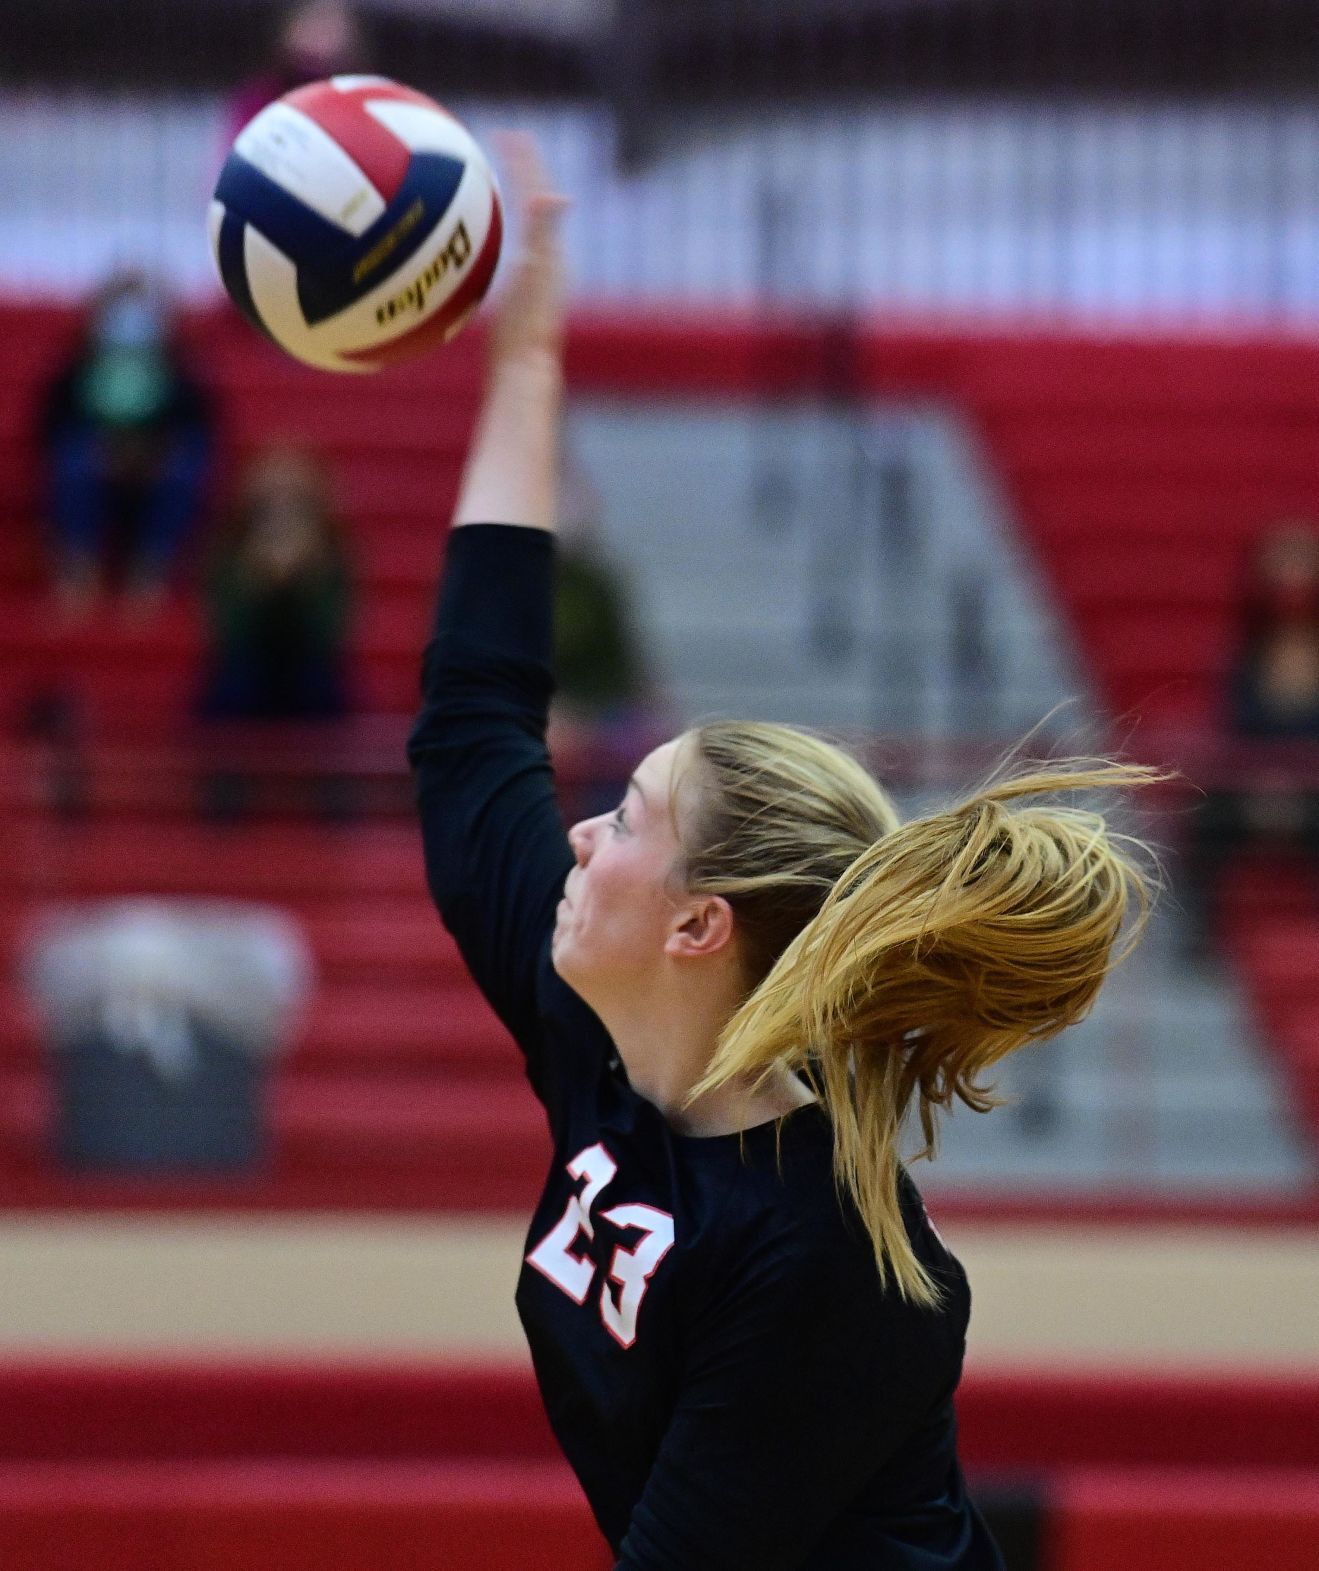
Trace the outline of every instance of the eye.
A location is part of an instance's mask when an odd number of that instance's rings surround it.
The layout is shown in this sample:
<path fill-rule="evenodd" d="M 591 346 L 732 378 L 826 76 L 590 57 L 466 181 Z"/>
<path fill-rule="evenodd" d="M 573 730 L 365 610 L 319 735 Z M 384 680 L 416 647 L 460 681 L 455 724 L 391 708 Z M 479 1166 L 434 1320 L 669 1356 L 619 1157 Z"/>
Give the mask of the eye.
<path fill-rule="evenodd" d="M 620 806 L 612 816 L 611 822 L 615 827 L 622 828 L 626 828 L 625 811 L 625 807 Z"/>

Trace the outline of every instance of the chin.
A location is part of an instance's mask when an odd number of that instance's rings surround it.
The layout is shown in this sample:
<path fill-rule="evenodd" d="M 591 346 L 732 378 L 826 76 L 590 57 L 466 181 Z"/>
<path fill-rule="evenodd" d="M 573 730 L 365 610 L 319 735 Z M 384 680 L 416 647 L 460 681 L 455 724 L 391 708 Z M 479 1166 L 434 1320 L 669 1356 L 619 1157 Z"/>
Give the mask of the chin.
<path fill-rule="evenodd" d="M 567 939 L 556 933 L 552 941 L 550 953 L 552 966 L 561 979 L 573 986 L 573 970 L 571 946 Z"/>
<path fill-rule="evenodd" d="M 594 1007 L 591 1003 L 589 983 L 589 974 L 578 964 L 574 964 L 574 957 L 571 944 L 561 939 L 551 945 L 551 964 L 556 974 L 590 1007 Z"/>

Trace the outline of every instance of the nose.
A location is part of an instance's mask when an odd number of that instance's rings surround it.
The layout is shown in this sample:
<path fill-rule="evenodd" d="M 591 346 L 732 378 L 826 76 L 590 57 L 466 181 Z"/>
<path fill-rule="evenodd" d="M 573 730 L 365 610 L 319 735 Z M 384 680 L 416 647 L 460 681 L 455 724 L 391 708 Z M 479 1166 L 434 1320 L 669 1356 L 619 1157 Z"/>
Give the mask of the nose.
<path fill-rule="evenodd" d="M 595 841 L 601 829 L 607 825 L 611 815 L 606 812 L 578 822 L 569 829 L 568 834 L 569 842 L 579 865 L 584 866 L 592 853 Z"/>
<path fill-rule="evenodd" d="M 579 822 L 571 827 L 568 832 L 569 843 L 579 866 L 584 866 L 589 857 L 595 819 L 587 819 Z"/>

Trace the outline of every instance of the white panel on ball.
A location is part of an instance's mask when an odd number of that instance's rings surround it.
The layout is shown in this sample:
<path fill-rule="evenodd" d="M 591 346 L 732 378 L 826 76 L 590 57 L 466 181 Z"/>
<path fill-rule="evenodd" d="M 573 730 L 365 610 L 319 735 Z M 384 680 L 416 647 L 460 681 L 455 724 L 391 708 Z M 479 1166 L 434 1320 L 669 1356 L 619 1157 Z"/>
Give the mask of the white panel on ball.
<path fill-rule="evenodd" d="M 345 73 L 336 75 L 329 79 L 333 86 L 338 90 L 348 92 L 363 88 L 378 86 L 391 88 L 397 85 L 393 79 L 378 74 L 366 73 L 357 74 Z"/>
<path fill-rule="evenodd" d="M 403 142 L 411 151 L 442 153 L 466 162 L 475 159 L 484 161 L 484 156 L 479 147 L 461 124 L 443 112 L 437 112 L 424 106 L 397 100 L 368 100 L 366 107 L 369 114 Z"/>
<path fill-rule="evenodd" d="M 343 363 L 332 353 L 323 348 L 307 325 L 299 302 L 297 274 L 293 263 L 254 228 L 248 226 L 244 233 L 244 263 L 254 306 L 263 324 L 278 343 L 297 358 L 331 370 L 350 370 L 358 368 Z"/>
<path fill-rule="evenodd" d="M 234 150 L 294 197 L 322 217 L 358 237 L 386 210 L 383 198 L 358 165 L 340 145 L 307 116 L 279 100 L 267 106 L 239 133 Z"/>

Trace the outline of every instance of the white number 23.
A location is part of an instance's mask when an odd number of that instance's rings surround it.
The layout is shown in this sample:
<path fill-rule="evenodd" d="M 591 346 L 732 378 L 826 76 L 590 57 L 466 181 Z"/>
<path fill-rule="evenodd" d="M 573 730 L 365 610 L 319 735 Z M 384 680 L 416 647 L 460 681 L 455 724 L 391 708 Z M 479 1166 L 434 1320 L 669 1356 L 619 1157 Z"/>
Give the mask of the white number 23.
<path fill-rule="evenodd" d="M 619 1344 L 628 1349 L 636 1340 L 637 1317 L 651 1277 L 674 1242 L 673 1216 L 648 1204 L 621 1204 L 599 1214 L 619 1229 L 636 1229 L 643 1235 L 632 1249 L 616 1247 L 598 1301 L 602 1323 Z M 577 1303 L 585 1303 L 597 1270 L 595 1262 L 573 1251 L 579 1232 L 594 1240 L 595 1226 L 591 1213 L 595 1200 L 616 1174 L 617 1166 L 601 1143 L 584 1149 L 566 1165 L 571 1177 L 587 1179 L 581 1190 L 570 1198 L 560 1220 L 527 1256 L 526 1261 Z M 616 1300 L 609 1283 L 616 1283 L 620 1290 Z"/>

